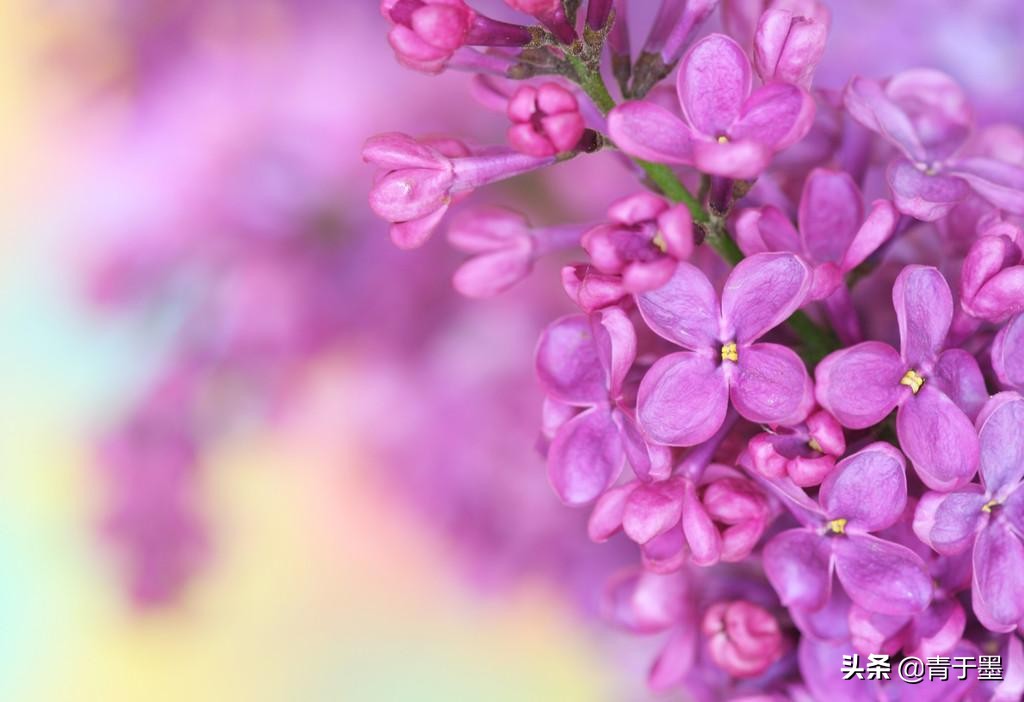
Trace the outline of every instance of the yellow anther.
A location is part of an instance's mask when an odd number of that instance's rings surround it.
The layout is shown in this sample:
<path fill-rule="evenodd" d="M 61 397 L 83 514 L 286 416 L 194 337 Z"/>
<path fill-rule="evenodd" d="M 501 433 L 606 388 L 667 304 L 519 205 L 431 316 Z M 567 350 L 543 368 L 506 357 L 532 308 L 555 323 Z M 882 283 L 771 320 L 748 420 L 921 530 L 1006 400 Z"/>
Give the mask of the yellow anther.
<path fill-rule="evenodd" d="M 729 142 L 729 138 L 725 135 L 721 135 L 717 137 L 717 142 L 720 144 L 724 144 Z"/>
<path fill-rule="evenodd" d="M 738 362 L 738 353 L 737 344 L 734 342 L 730 342 L 723 345 L 721 349 L 721 357 L 723 361 Z"/>
<path fill-rule="evenodd" d="M 907 371 L 900 381 L 900 384 L 910 387 L 913 393 L 917 394 L 925 382 L 925 378 L 912 369 Z"/>
<path fill-rule="evenodd" d="M 815 438 L 811 437 L 808 442 L 808 446 L 815 452 L 824 453 L 823 449 L 819 443 Z"/>
<path fill-rule="evenodd" d="M 844 518 L 840 518 L 830 521 L 826 526 L 828 531 L 830 531 L 835 534 L 844 534 L 846 525 L 848 520 Z"/>
<path fill-rule="evenodd" d="M 652 238 L 651 242 L 655 247 L 663 253 L 667 253 L 667 244 L 661 232 L 660 231 Z"/>
<path fill-rule="evenodd" d="M 998 506 L 1000 504 L 998 500 L 992 499 L 982 506 L 982 511 L 986 513 L 991 513 L 994 507 Z"/>

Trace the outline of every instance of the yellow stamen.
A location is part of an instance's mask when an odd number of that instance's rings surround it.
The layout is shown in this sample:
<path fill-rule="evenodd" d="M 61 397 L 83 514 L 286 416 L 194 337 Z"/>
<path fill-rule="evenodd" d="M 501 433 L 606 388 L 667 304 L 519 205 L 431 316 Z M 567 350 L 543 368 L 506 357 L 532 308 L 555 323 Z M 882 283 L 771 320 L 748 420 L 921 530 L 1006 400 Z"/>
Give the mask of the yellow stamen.
<path fill-rule="evenodd" d="M 723 361 L 738 362 L 738 350 L 736 342 L 730 342 L 723 345 L 721 349 L 721 357 Z"/>
<path fill-rule="evenodd" d="M 907 371 L 903 378 L 899 381 L 901 385 L 909 386 L 914 394 L 918 393 L 925 381 L 925 378 L 912 369 Z"/>
<path fill-rule="evenodd" d="M 988 502 L 982 507 L 982 511 L 986 513 L 991 513 L 994 507 L 998 506 L 1000 504 L 998 500 L 993 499 Z"/>
<path fill-rule="evenodd" d="M 721 135 L 717 137 L 717 142 L 720 144 L 724 144 L 729 142 L 729 138 L 725 135 Z"/>
<path fill-rule="evenodd" d="M 667 244 L 661 232 L 660 231 L 652 238 L 651 243 L 658 249 L 663 253 L 667 253 Z"/>
<path fill-rule="evenodd" d="M 819 443 L 815 438 L 811 437 L 808 442 L 808 446 L 815 452 L 824 453 L 823 449 Z"/>
<path fill-rule="evenodd" d="M 844 534 L 846 525 L 848 520 L 844 518 L 840 518 L 831 521 L 826 525 L 827 529 L 833 533 L 838 534 Z"/>

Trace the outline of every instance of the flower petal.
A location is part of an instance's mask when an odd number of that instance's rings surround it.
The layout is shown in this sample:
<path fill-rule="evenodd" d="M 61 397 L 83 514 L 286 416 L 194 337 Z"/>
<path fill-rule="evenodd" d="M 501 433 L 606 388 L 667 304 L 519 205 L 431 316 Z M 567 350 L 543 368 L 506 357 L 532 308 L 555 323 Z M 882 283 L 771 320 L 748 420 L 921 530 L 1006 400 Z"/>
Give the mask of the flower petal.
<path fill-rule="evenodd" d="M 636 296 L 637 305 L 644 320 L 652 331 L 664 338 L 691 350 L 713 346 L 717 338 L 719 327 L 718 297 L 711 283 L 702 271 L 691 264 L 683 262 L 678 265 L 674 274 L 667 284 L 657 289 Z"/>
<path fill-rule="evenodd" d="M 529 239 L 531 227 L 527 217 L 516 211 L 498 206 L 484 206 L 472 210 L 458 217 L 454 218 L 447 232 L 447 239 L 452 246 L 462 251 L 473 253 L 489 252 L 503 249 L 519 239 Z"/>
<path fill-rule="evenodd" d="M 814 122 L 815 104 L 809 93 L 796 85 L 780 82 L 770 82 L 755 90 L 744 103 L 740 117 L 729 131 L 730 138 L 740 141 L 748 140 L 760 143 L 772 152 L 778 152 L 793 145 L 807 134 Z"/>
<path fill-rule="evenodd" d="M 988 495 L 1001 495 L 1018 484 L 1024 477 L 1024 397 L 1012 392 L 1003 392 L 992 397 L 981 411 L 978 420 L 981 474 Z"/>
<path fill-rule="evenodd" d="M 806 179 L 801 196 L 798 215 L 799 231 L 809 258 L 818 263 L 842 261 L 863 219 L 863 205 L 860 191 L 849 174 L 817 167 Z"/>
<path fill-rule="evenodd" d="M 675 446 L 692 446 L 708 439 L 720 428 L 724 420 L 728 404 L 728 386 L 723 372 L 711 359 L 691 352 L 682 352 L 668 355 L 658 360 L 647 373 L 640 384 L 637 403 L 638 422 L 647 436 L 656 443 Z"/>
<path fill-rule="evenodd" d="M 901 404 L 897 416 L 897 432 L 902 449 L 912 462 L 919 477 L 930 489 L 942 491 L 954 490 L 966 484 L 976 472 L 979 462 L 979 444 L 973 425 L 961 409 L 936 387 L 926 382 L 919 393 Z"/>
<path fill-rule="evenodd" d="M 681 480 L 668 480 L 642 485 L 631 492 L 625 504 L 622 523 L 624 532 L 635 542 L 642 545 L 679 524 L 682 515 L 684 486 Z"/>
<path fill-rule="evenodd" d="M 873 204 L 871 210 L 855 235 L 840 263 L 843 272 L 852 270 L 861 263 L 891 237 L 895 230 L 899 215 L 892 203 L 887 200 L 876 200 Z"/>
<path fill-rule="evenodd" d="M 950 175 L 928 175 L 920 170 L 907 160 L 900 159 L 891 163 L 887 169 L 886 176 L 893 195 L 894 203 L 900 212 L 925 221 L 939 220 L 970 194 L 970 188 L 962 178 Z"/>
<path fill-rule="evenodd" d="M 973 421 L 989 397 L 984 378 L 977 361 L 972 355 L 961 349 L 950 349 L 941 353 L 933 372 L 933 379 L 937 386 Z"/>
<path fill-rule="evenodd" d="M 722 317 L 728 333 L 733 333 L 735 342 L 746 344 L 754 341 L 784 321 L 805 302 L 811 279 L 809 267 L 799 257 L 791 253 L 759 253 L 741 261 L 733 270 L 725 284 L 722 296 Z"/>
<path fill-rule="evenodd" d="M 822 483 L 819 494 L 819 500 L 829 519 L 847 519 L 848 528 L 872 532 L 887 528 L 899 519 L 906 505 L 907 489 L 904 457 L 898 450 L 884 442 L 876 442 L 839 462 L 834 470 Z"/>
<path fill-rule="evenodd" d="M 999 208 L 1015 214 L 1024 214 L 1024 168 L 999 160 L 980 157 L 960 159 L 951 166 L 949 172 L 966 180 L 974 190 L 984 198 Z"/>
<path fill-rule="evenodd" d="M 885 541 L 874 536 L 853 534 L 835 540 L 836 574 L 850 598 L 858 605 L 870 611 L 889 615 L 914 614 L 923 611 L 931 601 L 933 586 L 925 566 L 919 556 L 905 546 Z"/>
<path fill-rule="evenodd" d="M 551 444 L 548 455 L 549 480 L 559 498 L 568 505 L 582 505 L 594 500 L 616 480 L 622 468 L 624 456 L 620 435 L 607 407 L 595 407 L 579 414 L 560 428 Z"/>
<path fill-rule="evenodd" d="M 621 528 L 627 499 L 632 492 L 642 484 L 634 481 L 607 490 L 597 501 L 594 506 L 588 521 L 588 535 L 591 540 L 597 543 L 604 543 Z"/>
<path fill-rule="evenodd" d="M 921 365 L 934 363 L 945 341 L 953 317 L 953 300 L 949 285 L 939 271 L 934 267 L 910 265 L 904 268 L 894 283 L 892 297 L 900 330 L 902 359 L 913 369 L 921 370 Z"/>
<path fill-rule="evenodd" d="M 895 407 L 906 389 L 898 383 L 905 373 L 906 367 L 895 348 L 877 341 L 869 341 L 832 353 L 820 362 L 816 369 L 816 395 L 818 402 L 834 416 L 845 427 L 856 429 L 866 428 L 879 422 Z"/>
<path fill-rule="evenodd" d="M 508 289 L 528 276 L 532 268 L 533 247 L 530 239 L 525 238 L 508 242 L 505 248 L 472 257 L 460 266 L 453 276 L 452 282 L 455 289 L 464 296 L 472 298 L 485 298 L 494 296 Z"/>
<path fill-rule="evenodd" d="M 449 208 L 449 204 L 443 204 L 435 210 L 418 218 L 392 224 L 388 230 L 392 241 L 398 248 L 405 249 L 417 248 L 425 243 L 439 224 Z"/>
<path fill-rule="evenodd" d="M 721 537 L 714 523 L 705 509 L 696 493 L 696 489 L 692 482 L 687 481 L 684 486 L 682 510 L 682 527 L 690 552 L 690 556 L 693 563 L 699 566 L 710 566 L 718 562 L 721 556 L 722 546 Z"/>
<path fill-rule="evenodd" d="M 907 114 L 886 95 L 882 87 L 875 81 L 857 76 L 851 80 L 844 93 L 844 104 L 850 115 L 858 122 L 867 128 L 878 133 L 903 151 L 908 158 L 920 161 L 926 159 L 926 152 L 919 139 L 913 124 Z"/>
<path fill-rule="evenodd" d="M 977 531 L 983 526 L 985 513 L 981 510 L 987 499 L 978 486 L 970 485 L 962 491 L 948 493 L 928 492 L 923 495 L 916 506 L 913 523 L 913 530 L 920 540 L 942 555 L 954 555 L 962 552 L 973 544 Z"/>
<path fill-rule="evenodd" d="M 1024 568 L 1024 546 L 1018 537 L 1002 524 L 993 522 L 979 533 L 973 553 L 973 576 L 972 599 L 973 609 L 980 622 L 988 629 L 999 632 L 1008 632 L 1016 629 L 1024 618 L 1024 590 L 1020 586 L 1020 578 Z"/>
<path fill-rule="evenodd" d="M 698 648 L 698 641 L 697 630 L 695 626 L 681 626 L 675 628 L 648 673 L 647 684 L 653 691 L 663 691 L 676 687 L 681 683 L 692 668 L 695 661 Z"/>
<path fill-rule="evenodd" d="M 787 217 L 776 207 L 769 205 L 763 207 L 744 210 L 737 219 L 735 225 L 737 243 L 747 257 L 757 253 L 776 251 L 786 251 L 797 253 L 802 251 L 799 234 Z"/>
<path fill-rule="evenodd" d="M 806 610 L 818 610 L 827 603 L 830 595 L 833 564 L 830 545 L 824 537 L 806 529 L 792 529 L 778 534 L 765 545 L 763 559 L 765 573 L 784 606 Z"/>
<path fill-rule="evenodd" d="M 536 351 L 535 362 L 536 373 L 545 392 L 558 400 L 578 406 L 584 406 L 607 400 L 608 396 L 607 376 L 601 362 L 590 319 L 584 315 L 570 315 L 559 319 L 549 325 L 542 334 Z"/>
<path fill-rule="evenodd" d="M 748 139 L 720 143 L 716 141 L 694 141 L 693 146 L 693 163 L 701 171 L 709 174 L 736 179 L 752 179 L 758 177 L 769 165 L 772 153 L 764 144 Z"/>
<path fill-rule="evenodd" d="M 678 575 L 660 575 L 636 569 L 619 573 L 611 578 L 601 597 L 600 603 L 602 614 L 616 625 L 636 634 L 647 634 L 665 631 L 677 623 L 688 611 L 686 580 Z"/>
<path fill-rule="evenodd" d="M 685 117 L 695 130 L 713 138 L 725 134 L 739 116 L 743 105 L 751 90 L 751 66 L 743 49 L 731 38 L 722 34 L 711 34 L 695 44 L 682 60 L 677 79 L 677 89 Z"/>
<path fill-rule="evenodd" d="M 625 312 L 620 307 L 609 307 L 595 313 L 591 318 L 591 326 L 599 358 L 607 376 L 607 386 L 613 396 L 618 396 L 626 376 L 632 366 L 636 356 L 637 339 L 634 327 Z"/>
<path fill-rule="evenodd" d="M 730 395 L 734 406 L 740 415 L 752 422 L 790 425 L 803 421 L 814 405 L 813 386 L 803 362 L 792 349 L 778 344 L 758 343 L 740 349 L 736 372 L 730 381 Z"/>
<path fill-rule="evenodd" d="M 636 476 L 642 480 L 663 480 L 669 477 L 672 471 L 672 453 L 670 447 L 650 443 L 643 437 L 635 418 L 632 414 L 620 408 L 615 414 L 616 421 L 620 429 L 627 458 Z"/>
<path fill-rule="evenodd" d="M 991 355 L 993 368 L 1000 381 L 1004 386 L 1024 391 L 1024 312 L 1009 321 L 998 334 L 993 342 Z"/>
<path fill-rule="evenodd" d="M 625 103 L 613 109 L 608 118 L 609 133 L 616 146 L 629 155 L 659 163 L 688 164 L 693 163 L 692 148 L 692 136 L 689 128 L 684 121 L 664 107 L 650 101 L 635 101 Z"/>

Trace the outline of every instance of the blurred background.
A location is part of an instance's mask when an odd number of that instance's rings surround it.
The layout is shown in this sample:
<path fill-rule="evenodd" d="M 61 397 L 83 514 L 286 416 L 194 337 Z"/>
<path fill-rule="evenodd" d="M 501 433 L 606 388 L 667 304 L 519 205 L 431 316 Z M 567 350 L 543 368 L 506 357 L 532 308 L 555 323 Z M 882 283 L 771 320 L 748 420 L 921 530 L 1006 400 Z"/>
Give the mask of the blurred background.
<path fill-rule="evenodd" d="M 465 75 L 420 76 L 395 65 L 375 0 L 2 0 L 0 15 L 0 563 L 0 700 L 25 700 L 644 700 L 643 671 L 653 643 L 610 632 L 597 613 L 600 582 L 630 561 L 630 554 L 586 542 L 585 515 L 561 507 L 549 489 L 536 447 L 540 396 L 532 378 L 532 347 L 543 325 L 571 308 L 557 284 L 557 261 L 504 298 L 483 302 L 460 300 L 447 283 L 459 260 L 439 239 L 413 255 L 396 251 L 364 204 L 372 172 L 358 160 L 362 140 L 378 131 L 445 132 L 483 144 L 503 141 L 504 119 L 474 106 Z M 944 4 L 944 12 L 923 12 L 935 2 L 835 3 L 834 41 L 820 75 L 832 88 L 843 85 L 854 56 L 872 76 L 923 63 L 943 67 L 965 83 L 989 121 L 1007 118 L 1022 108 L 1021 7 L 1015 0 Z M 476 200 L 525 207 L 537 224 L 591 220 L 632 185 L 613 160 L 598 156 L 483 192 Z M 901 51 L 862 53 L 863 29 L 897 38 Z M 497 2 L 477 2 L 497 16 L 511 17 Z"/>

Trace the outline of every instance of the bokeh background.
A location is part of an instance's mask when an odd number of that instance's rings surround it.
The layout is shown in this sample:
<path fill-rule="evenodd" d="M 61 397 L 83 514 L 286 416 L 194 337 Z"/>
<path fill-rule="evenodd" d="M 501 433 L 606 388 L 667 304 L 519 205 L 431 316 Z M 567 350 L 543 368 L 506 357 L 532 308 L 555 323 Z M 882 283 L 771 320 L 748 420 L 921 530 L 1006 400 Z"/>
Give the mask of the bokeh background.
<path fill-rule="evenodd" d="M 394 251 L 364 205 L 371 174 L 358 160 L 361 141 L 378 131 L 451 132 L 482 143 L 501 142 L 504 120 L 475 106 L 464 76 L 422 77 L 395 66 L 374 0 L 49 0 L 3 0 L 0 4 L 0 684 L 1 700 L 640 700 L 649 642 L 615 634 L 599 618 L 597 583 L 629 561 L 628 554 L 586 543 L 583 515 L 562 508 L 550 492 L 535 447 L 540 403 L 530 370 L 533 343 L 544 323 L 569 309 L 551 268 L 500 301 L 460 301 L 447 285 L 458 260 L 439 240 L 414 255 Z M 1016 0 L 957 2 L 834 2 L 833 42 L 819 75 L 826 85 L 841 87 L 853 62 L 876 77 L 912 65 L 938 65 L 962 80 L 989 121 L 1010 118 L 1024 107 L 1021 6 Z M 596 158 L 487 191 L 484 202 L 525 204 L 536 222 L 586 221 L 631 186 L 611 159 Z M 900 52 L 864 51 L 867 41 L 900 44 Z"/>

